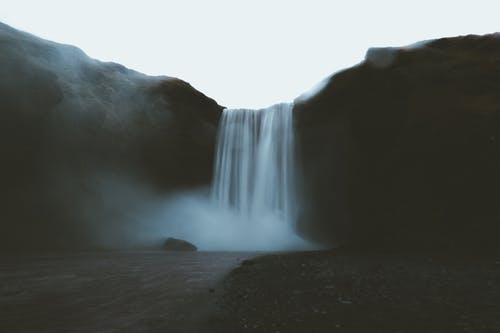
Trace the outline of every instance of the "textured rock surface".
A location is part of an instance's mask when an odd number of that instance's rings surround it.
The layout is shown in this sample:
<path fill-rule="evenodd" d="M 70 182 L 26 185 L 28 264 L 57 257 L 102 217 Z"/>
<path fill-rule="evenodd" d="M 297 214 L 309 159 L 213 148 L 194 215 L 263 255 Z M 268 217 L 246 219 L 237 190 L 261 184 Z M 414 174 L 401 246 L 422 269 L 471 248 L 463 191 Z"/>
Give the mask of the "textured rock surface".
<path fill-rule="evenodd" d="M 211 178 L 213 155 L 217 123 L 222 107 L 181 80 L 168 77 L 151 77 L 135 72 L 115 63 L 104 63 L 90 58 L 77 48 L 47 41 L 0 24 L 0 182 L 2 186 L 0 193 L 0 247 L 5 249 L 68 248 L 98 246 L 123 248 L 136 233 L 132 226 L 141 223 L 145 208 L 143 199 L 165 194 L 172 190 L 208 184 Z"/>
<path fill-rule="evenodd" d="M 305 196 L 309 199 L 309 206 L 301 226 L 304 231 L 326 241 L 341 243 L 350 241 L 370 247 L 376 246 L 455 247 L 453 248 L 499 246 L 500 222 L 499 188 L 500 179 L 500 35 L 486 35 L 439 39 L 408 48 L 372 49 L 367 53 L 367 60 L 354 67 L 338 73 L 325 81 L 325 86 L 315 95 L 306 99 L 297 99 L 295 108 L 301 157 L 306 178 Z"/>

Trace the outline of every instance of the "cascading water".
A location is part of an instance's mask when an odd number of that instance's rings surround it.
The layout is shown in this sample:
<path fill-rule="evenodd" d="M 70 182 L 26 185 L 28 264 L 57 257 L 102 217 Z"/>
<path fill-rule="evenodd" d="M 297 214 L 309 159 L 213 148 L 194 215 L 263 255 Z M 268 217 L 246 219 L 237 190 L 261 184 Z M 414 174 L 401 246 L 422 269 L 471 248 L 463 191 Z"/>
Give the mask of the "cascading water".
<path fill-rule="evenodd" d="M 294 144 L 292 110 L 294 104 L 282 103 L 261 110 L 239 109 L 225 109 L 220 120 L 218 135 L 214 177 L 211 192 L 212 198 L 221 209 L 231 209 L 238 213 L 242 219 L 250 222 L 267 220 L 280 221 L 292 227 L 295 222 L 297 204 L 296 200 Z"/>
<path fill-rule="evenodd" d="M 256 110 L 240 109 L 225 109 L 219 123 L 213 181 L 210 191 L 210 198 L 206 198 L 206 193 L 187 193 L 171 199 L 165 208 L 164 215 L 169 224 L 163 228 L 166 235 L 191 241 L 202 250 L 235 250 L 256 251 L 312 249 L 316 247 L 298 236 L 294 230 L 299 203 L 296 183 L 294 138 L 292 104 L 278 104 L 265 109 Z"/>

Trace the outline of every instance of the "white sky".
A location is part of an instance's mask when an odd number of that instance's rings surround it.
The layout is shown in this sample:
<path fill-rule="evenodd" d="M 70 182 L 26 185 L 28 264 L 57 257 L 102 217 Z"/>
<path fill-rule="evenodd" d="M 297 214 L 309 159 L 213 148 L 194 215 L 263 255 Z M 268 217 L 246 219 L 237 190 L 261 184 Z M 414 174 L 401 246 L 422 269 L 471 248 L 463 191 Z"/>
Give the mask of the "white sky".
<path fill-rule="evenodd" d="M 331 73 L 359 62 L 370 46 L 399 46 L 434 37 L 489 33 L 500 30 L 500 0 L 451 1 L 427 0 L 366 0 L 325 1 L 313 0 L 294 1 L 252 0 L 187 0 L 169 1 L 140 0 L 135 1 L 95 0 L 76 1 L 66 0 L 0 0 L 0 21 L 45 38 L 78 46 L 92 57 L 102 60 L 115 61 L 147 74 L 175 76 L 187 81 L 222 105 L 233 107 L 263 107 L 277 102 L 290 101 Z"/>

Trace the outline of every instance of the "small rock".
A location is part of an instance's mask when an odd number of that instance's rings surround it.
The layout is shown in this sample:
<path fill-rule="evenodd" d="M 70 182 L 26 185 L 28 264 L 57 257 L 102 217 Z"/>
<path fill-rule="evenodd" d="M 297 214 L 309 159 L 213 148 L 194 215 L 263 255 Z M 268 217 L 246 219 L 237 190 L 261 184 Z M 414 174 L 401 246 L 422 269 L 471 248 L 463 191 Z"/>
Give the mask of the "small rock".
<path fill-rule="evenodd" d="M 184 240 L 173 238 L 167 238 L 163 246 L 164 250 L 171 251 L 197 251 L 197 247 L 194 245 Z"/>

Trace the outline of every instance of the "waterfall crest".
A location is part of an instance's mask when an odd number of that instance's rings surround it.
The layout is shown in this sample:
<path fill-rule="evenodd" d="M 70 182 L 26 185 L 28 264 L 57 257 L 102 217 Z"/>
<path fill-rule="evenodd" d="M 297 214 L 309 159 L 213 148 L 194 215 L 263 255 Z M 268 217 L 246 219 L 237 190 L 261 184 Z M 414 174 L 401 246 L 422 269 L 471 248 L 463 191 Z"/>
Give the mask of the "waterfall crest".
<path fill-rule="evenodd" d="M 295 173 L 295 165 L 292 109 L 294 104 L 289 103 L 275 104 L 269 108 L 256 110 L 246 109 L 225 109 L 220 120 L 217 142 L 214 175 L 211 191 L 212 200 L 221 208 L 234 210 L 242 217 L 251 220 L 272 218 L 281 220 L 293 226 L 295 222 L 297 205 L 296 198 Z"/>

